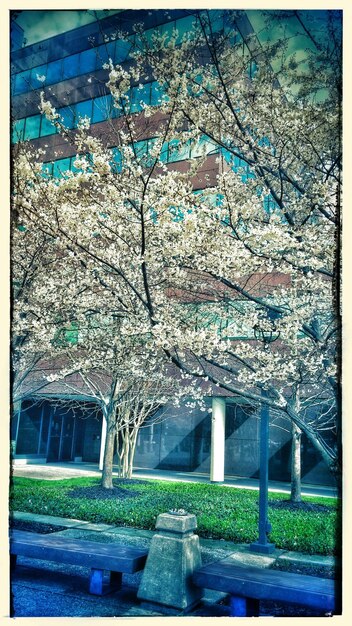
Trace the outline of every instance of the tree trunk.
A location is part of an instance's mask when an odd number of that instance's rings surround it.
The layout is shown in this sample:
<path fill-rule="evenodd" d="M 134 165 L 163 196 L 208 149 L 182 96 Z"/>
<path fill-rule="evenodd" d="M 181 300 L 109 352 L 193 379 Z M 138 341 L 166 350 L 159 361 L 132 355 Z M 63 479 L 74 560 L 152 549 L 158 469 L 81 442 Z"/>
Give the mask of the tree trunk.
<path fill-rule="evenodd" d="M 296 424 L 292 422 L 292 443 L 291 474 L 291 502 L 301 502 L 301 438 L 302 432 Z"/>
<path fill-rule="evenodd" d="M 294 410 L 292 406 L 288 403 L 285 408 L 285 411 L 292 420 L 296 425 L 300 424 L 302 430 L 305 434 L 316 450 L 318 451 L 330 470 L 334 475 L 338 474 L 339 466 L 337 465 L 338 459 L 336 452 L 330 448 L 328 449 L 324 441 L 320 438 L 318 433 L 313 431 L 312 429 L 305 425 L 303 421 L 300 418 L 299 414 Z"/>
<path fill-rule="evenodd" d="M 130 432 L 130 425 L 126 425 L 123 429 L 120 430 L 119 447 L 118 451 L 119 459 L 119 476 L 122 478 L 126 478 L 130 479 L 132 476 L 134 455 L 136 446 L 137 436 L 139 430 L 139 426 L 134 428 Z"/>
<path fill-rule="evenodd" d="M 130 479 L 132 476 L 134 458 L 137 440 L 138 430 L 139 432 L 139 425 L 138 428 L 134 428 L 131 437 L 131 442 L 129 460 L 129 464 L 128 473 Z"/>
<path fill-rule="evenodd" d="M 111 410 L 106 416 L 107 422 L 107 426 L 106 441 L 105 445 L 103 466 L 102 479 L 102 487 L 106 489 L 113 489 L 113 484 L 112 479 L 113 465 L 114 447 L 116 431 L 116 426 L 115 413 Z"/>

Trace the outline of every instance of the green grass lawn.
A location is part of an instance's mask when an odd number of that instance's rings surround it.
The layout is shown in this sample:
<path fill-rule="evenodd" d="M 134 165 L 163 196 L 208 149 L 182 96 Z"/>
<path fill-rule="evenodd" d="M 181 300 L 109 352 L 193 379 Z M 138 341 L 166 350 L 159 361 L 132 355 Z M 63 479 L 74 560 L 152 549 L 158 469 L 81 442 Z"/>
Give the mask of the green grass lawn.
<path fill-rule="evenodd" d="M 199 536 L 232 541 L 239 543 L 249 543 L 257 539 L 258 509 L 258 491 L 207 484 L 173 482 L 153 480 L 117 483 L 125 498 L 93 499 L 88 497 L 89 488 L 100 486 L 100 478 L 78 478 L 55 481 L 13 477 L 10 500 L 10 510 L 36 513 L 144 529 L 154 529 L 157 516 L 171 509 L 183 509 L 197 516 Z M 305 497 L 303 502 L 325 506 L 316 510 L 291 510 L 275 508 L 269 505 L 269 519 L 273 529 L 269 538 L 278 548 L 325 555 L 339 554 L 341 542 L 340 531 L 340 502 L 335 498 Z M 275 502 L 289 498 L 286 494 L 269 493 L 269 501 Z M 81 488 L 80 497 L 73 497 L 72 491 Z"/>

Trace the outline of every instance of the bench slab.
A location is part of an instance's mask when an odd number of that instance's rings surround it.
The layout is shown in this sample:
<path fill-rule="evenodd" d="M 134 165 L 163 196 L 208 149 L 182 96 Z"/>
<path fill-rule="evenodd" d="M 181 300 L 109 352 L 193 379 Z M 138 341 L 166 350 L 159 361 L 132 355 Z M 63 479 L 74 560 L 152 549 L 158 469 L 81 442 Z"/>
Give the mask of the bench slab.
<path fill-rule="evenodd" d="M 15 557 L 19 555 L 41 560 L 58 562 L 87 567 L 91 569 L 89 589 L 91 593 L 98 595 L 117 590 L 121 585 L 122 573 L 134 573 L 144 568 L 148 552 L 147 550 L 111 543 L 101 543 L 67 537 L 51 535 L 44 535 L 23 531 L 13 530 L 10 536 L 10 551 L 13 565 L 15 565 Z M 111 585 L 103 586 L 103 576 L 104 570 L 110 572 Z"/>
<path fill-rule="evenodd" d="M 229 593 L 232 597 L 231 603 L 234 611 L 238 610 L 242 615 L 246 609 L 244 599 L 281 601 L 286 604 L 295 604 L 329 612 L 336 611 L 336 581 L 282 571 L 234 564 L 226 559 L 224 560 L 209 564 L 195 571 L 193 575 L 193 582 L 200 587 L 223 591 Z M 252 603 L 254 613 L 258 607 L 258 603 Z"/>

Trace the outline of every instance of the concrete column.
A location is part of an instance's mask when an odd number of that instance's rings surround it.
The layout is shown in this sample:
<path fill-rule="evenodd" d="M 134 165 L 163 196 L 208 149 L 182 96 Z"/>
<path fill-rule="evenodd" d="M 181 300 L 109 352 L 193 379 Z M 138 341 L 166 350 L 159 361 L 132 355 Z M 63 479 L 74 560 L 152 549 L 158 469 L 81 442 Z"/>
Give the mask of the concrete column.
<path fill-rule="evenodd" d="M 99 462 L 99 469 L 102 470 L 103 468 L 104 453 L 105 447 L 107 428 L 107 423 L 106 419 L 103 414 L 101 437 L 100 455 Z"/>
<path fill-rule="evenodd" d="M 215 397 L 212 400 L 212 419 L 211 442 L 211 456 L 210 479 L 213 482 L 224 482 L 225 451 L 225 434 L 226 412 L 226 402 L 225 398 Z"/>

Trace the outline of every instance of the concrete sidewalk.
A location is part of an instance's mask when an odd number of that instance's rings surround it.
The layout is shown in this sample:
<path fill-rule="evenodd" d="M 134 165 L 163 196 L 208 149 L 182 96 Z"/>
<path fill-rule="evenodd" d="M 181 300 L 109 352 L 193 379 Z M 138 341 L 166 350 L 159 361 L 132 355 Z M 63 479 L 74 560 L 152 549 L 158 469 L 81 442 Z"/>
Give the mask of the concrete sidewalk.
<path fill-rule="evenodd" d="M 57 564 L 52 562 L 35 560 L 18 556 L 18 564 L 12 576 L 12 617 L 164 617 L 163 613 L 142 606 L 136 596 L 142 573 L 123 574 L 123 586 L 120 591 L 101 597 L 88 594 L 88 569 L 81 567 Z M 16 520 L 50 524 L 55 533 L 55 526 L 64 526 L 65 530 L 58 530 L 56 535 L 107 543 L 114 542 L 147 549 L 155 532 L 151 531 L 97 524 L 77 520 L 27 513 L 17 512 L 12 516 Z M 334 557 L 311 556 L 277 549 L 271 556 L 250 553 L 247 546 L 221 540 L 200 539 L 200 544 L 203 564 L 229 557 L 242 564 L 270 567 L 274 565 L 283 566 L 294 563 L 302 567 L 318 567 L 330 570 L 336 565 Z M 190 617 L 216 617 L 229 615 L 229 610 L 223 593 L 206 591 L 202 603 L 190 613 Z M 270 603 L 262 602 L 261 615 L 272 615 L 273 608 Z M 301 609 L 300 617 L 307 614 Z"/>
<path fill-rule="evenodd" d="M 97 464 L 91 463 L 61 463 L 34 464 L 30 463 L 26 464 L 14 464 L 12 468 L 13 475 L 33 478 L 56 479 L 90 476 L 101 476 L 101 472 Z M 180 472 L 163 470 L 147 469 L 135 469 L 133 473 L 133 478 L 141 478 L 173 481 L 194 482 L 210 483 L 209 479 L 206 475 L 193 472 Z M 307 484 L 302 483 L 302 495 L 310 496 L 333 497 L 338 497 L 338 490 L 333 487 Z M 218 483 L 229 487 L 253 489 L 255 490 L 259 489 L 259 479 L 244 478 L 234 476 L 232 477 L 226 477 L 224 483 Z M 269 490 L 275 492 L 290 493 L 290 484 L 279 481 L 269 481 Z M 118 475 L 117 470 L 112 473 L 116 478 Z"/>

